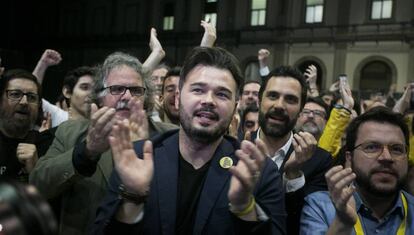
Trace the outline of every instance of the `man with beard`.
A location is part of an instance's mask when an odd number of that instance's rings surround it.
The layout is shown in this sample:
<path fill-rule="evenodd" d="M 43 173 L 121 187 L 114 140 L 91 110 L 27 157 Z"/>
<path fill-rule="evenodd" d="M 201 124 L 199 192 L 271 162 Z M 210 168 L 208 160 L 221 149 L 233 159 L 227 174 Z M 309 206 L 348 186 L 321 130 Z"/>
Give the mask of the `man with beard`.
<path fill-rule="evenodd" d="M 259 119 L 259 130 L 252 134 L 252 139 L 261 139 L 266 145 L 269 151 L 268 155 L 277 165 L 280 171 L 283 175 L 284 185 L 286 193 L 287 224 L 288 234 L 298 234 L 299 230 L 300 213 L 303 205 L 303 200 L 306 195 L 312 192 L 320 190 L 326 190 L 326 182 L 324 178 L 324 174 L 331 166 L 332 157 L 329 153 L 321 149 L 316 146 L 317 142 L 313 135 L 307 132 L 302 132 L 294 133 L 292 132 L 300 113 L 304 106 L 307 92 L 305 81 L 302 73 L 295 68 L 287 66 L 280 66 L 269 73 L 265 79 L 259 93 L 260 104 Z"/>
<path fill-rule="evenodd" d="M 239 105 L 239 111 L 243 111 L 248 105 L 254 105 L 259 106 L 259 91 L 261 86 L 259 82 L 257 81 L 247 81 L 243 86 L 240 98 Z"/>
<path fill-rule="evenodd" d="M 34 167 L 39 157 L 46 152 L 49 142 L 49 138 L 42 138 L 39 132 L 33 130 L 36 121 L 40 110 L 41 94 L 41 86 L 36 82 L 36 77 L 24 70 L 9 70 L 0 78 L 0 156 L 0 178 L 11 178 L 24 182 L 28 182 L 28 175 Z"/>
<path fill-rule="evenodd" d="M 308 97 L 305 105 L 300 114 L 295 127 L 296 132 L 302 131 L 311 133 L 315 138 L 318 141 L 323 131 L 327 121 L 328 109 L 328 107 L 321 98 L 317 97 Z"/>
<path fill-rule="evenodd" d="M 69 120 L 58 127 L 54 141 L 45 156 L 40 159 L 30 176 L 30 180 L 47 199 L 62 197 L 59 234 L 87 234 L 87 225 L 92 222 L 97 208 L 106 191 L 109 178 L 113 168 L 113 164 L 108 139 L 111 129 L 116 121 L 128 119 L 132 125 L 130 135 L 133 140 L 143 139 L 177 127 L 175 125 L 153 122 L 146 117 L 144 108 L 152 107 L 149 98 L 152 91 L 148 91 L 142 65 L 137 58 L 121 52 L 115 52 L 107 57 L 98 72 L 93 94 L 96 102 L 91 104 L 91 110 L 90 119 Z"/>
<path fill-rule="evenodd" d="M 110 183 L 109 193 L 103 205 L 98 211 L 93 234 L 219 234 L 285 234 L 285 219 L 282 183 L 276 165 L 262 153 L 267 152 L 261 140 L 256 141 L 256 145 L 248 141 L 244 141 L 240 144 L 234 139 L 224 135 L 236 110 L 237 91 L 243 79 L 235 57 L 223 49 L 198 47 L 192 50 L 185 62 L 180 76 L 179 115 L 181 127 L 178 131 L 171 131 L 149 141 L 141 141 L 132 146 L 128 136 L 128 121 L 119 122 L 113 127 L 110 139 L 115 167 Z"/>
<path fill-rule="evenodd" d="M 166 77 L 163 82 L 162 94 L 161 98 L 162 102 L 162 107 L 161 114 L 163 122 L 179 125 L 179 111 L 175 104 L 176 97 L 178 94 L 179 79 L 181 67 L 174 67 L 168 71 Z"/>
<path fill-rule="evenodd" d="M 334 167 L 326 173 L 326 179 L 328 184 L 329 192 L 318 192 L 308 196 L 302 213 L 301 224 L 301 234 L 350 234 L 354 233 L 359 234 L 414 234 L 414 222 L 413 218 L 414 208 L 414 197 L 401 189 L 407 176 L 408 164 L 408 154 L 409 132 L 402 115 L 394 113 L 383 107 L 377 107 L 363 114 L 352 121 L 347 130 L 345 150 L 346 162 L 349 167 L 338 166 Z"/>

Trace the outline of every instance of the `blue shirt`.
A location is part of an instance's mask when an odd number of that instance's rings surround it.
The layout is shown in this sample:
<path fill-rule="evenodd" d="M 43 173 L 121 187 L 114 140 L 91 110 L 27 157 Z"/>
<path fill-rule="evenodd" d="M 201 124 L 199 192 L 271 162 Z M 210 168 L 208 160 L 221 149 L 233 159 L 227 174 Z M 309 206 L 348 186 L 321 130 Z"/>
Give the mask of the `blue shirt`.
<path fill-rule="evenodd" d="M 319 191 L 321 192 L 316 192 L 309 195 L 305 198 L 305 203 L 302 211 L 300 225 L 300 234 L 313 234 L 311 235 L 320 234 L 325 234 L 335 217 L 335 209 L 329 196 L 329 191 Z M 372 216 L 372 212 L 363 204 L 359 195 L 355 191 L 354 196 L 359 217 L 360 217 L 362 226 L 365 234 L 382 234 L 387 235 L 396 234 L 399 227 L 404 218 L 404 212 L 402 200 L 400 195 L 393 207 L 381 221 L 378 220 Z M 407 235 L 414 234 L 414 197 L 402 190 L 407 200 L 408 208 L 408 212 L 406 232 Z M 354 230 L 352 234 L 356 234 Z"/>

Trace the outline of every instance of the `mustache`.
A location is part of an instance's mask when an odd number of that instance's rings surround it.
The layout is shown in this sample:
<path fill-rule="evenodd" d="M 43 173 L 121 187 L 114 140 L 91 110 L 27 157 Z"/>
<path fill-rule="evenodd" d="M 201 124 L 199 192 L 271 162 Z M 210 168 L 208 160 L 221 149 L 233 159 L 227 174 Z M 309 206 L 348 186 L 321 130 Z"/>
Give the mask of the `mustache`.
<path fill-rule="evenodd" d="M 200 112 L 208 112 L 212 114 L 213 116 L 211 117 L 215 120 L 218 120 L 219 118 L 219 116 L 212 108 L 208 107 L 204 107 L 199 109 L 195 111 L 194 110 L 193 116 L 195 116 Z"/>
<path fill-rule="evenodd" d="M 389 167 L 388 167 L 380 166 L 382 167 L 377 167 L 371 170 L 371 174 L 381 172 L 385 172 L 393 175 L 398 176 L 398 172 L 395 170 Z"/>
<path fill-rule="evenodd" d="M 116 110 L 129 110 L 128 103 L 128 101 L 126 100 L 122 100 L 118 101 L 116 106 Z"/>
<path fill-rule="evenodd" d="M 275 117 L 278 118 L 285 120 L 288 120 L 289 118 L 289 117 L 283 110 L 279 109 L 273 109 L 269 111 L 265 114 L 265 118 Z"/>
<path fill-rule="evenodd" d="M 30 112 L 30 110 L 28 106 L 26 105 L 18 105 L 15 110 L 15 112 L 28 113 Z"/>

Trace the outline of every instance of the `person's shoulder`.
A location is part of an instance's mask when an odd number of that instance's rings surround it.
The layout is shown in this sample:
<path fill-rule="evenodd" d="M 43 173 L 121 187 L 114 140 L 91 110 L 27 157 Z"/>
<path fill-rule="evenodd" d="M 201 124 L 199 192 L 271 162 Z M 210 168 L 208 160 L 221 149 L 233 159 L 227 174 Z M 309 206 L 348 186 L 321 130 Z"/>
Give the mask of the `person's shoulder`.
<path fill-rule="evenodd" d="M 56 132 L 55 131 L 55 136 L 78 136 L 86 131 L 89 126 L 90 121 L 87 119 L 81 119 L 77 120 L 69 120 L 64 122 L 58 126 Z"/>
<path fill-rule="evenodd" d="M 311 193 L 305 197 L 305 202 L 306 200 L 307 204 L 314 205 L 324 205 L 324 206 L 328 205 L 332 205 L 332 201 L 329 194 L 329 191 L 318 191 Z"/>
<path fill-rule="evenodd" d="M 402 191 L 402 192 L 406 198 L 407 199 L 407 203 L 411 205 L 413 208 L 414 206 L 414 196 L 411 194 L 403 190 Z"/>

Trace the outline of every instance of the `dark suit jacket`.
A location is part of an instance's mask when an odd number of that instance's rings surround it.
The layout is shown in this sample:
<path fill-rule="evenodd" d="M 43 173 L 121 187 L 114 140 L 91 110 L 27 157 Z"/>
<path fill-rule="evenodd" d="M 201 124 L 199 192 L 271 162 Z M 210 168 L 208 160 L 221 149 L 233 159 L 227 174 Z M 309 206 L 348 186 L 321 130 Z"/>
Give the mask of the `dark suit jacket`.
<path fill-rule="evenodd" d="M 265 222 L 248 222 L 240 220 L 229 211 L 229 203 L 227 195 L 230 183 L 231 173 L 220 167 L 219 161 L 224 156 L 230 156 L 236 164 L 238 158 L 233 154 L 239 147 L 238 141 L 230 137 L 226 137 L 219 146 L 214 155 L 201 192 L 197 208 L 193 234 L 212 234 L 216 235 L 245 234 L 285 234 L 285 223 L 284 198 L 281 179 L 276 166 L 272 161 L 267 160 L 254 193 L 256 201 L 264 211 L 270 219 Z M 119 194 L 120 179 L 114 170 L 111 178 L 108 194 L 103 203 L 97 211 L 97 217 L 93 229 L 93 234 L 120 234 L 124 231 L 129 234 L 175 234 L 176 213 L 179 152 L 178 131 L 170 131 L 152 140 L 154 148 L 154 174 L 149 195 L 145 204 L 143 221 L 134 225 L 128 225 L 117 222 L 113 218 L 121 201 Z M 142 142 L 137 142 L 134 150 L 142 157 Z"/>
<path fill-rule="evenodd" d="M 96 210 L 104 196 L 113 167 L 111 151 L 109 150 L 102 154 L 98 162 L 88 161 L 83 155 L 79 147 L 84 141 L 90 121 L 85 119 L 83 120 L 72 120 L 62 123 L 58 128 L 55 134 L 55 138 L 46 155 L 39 159 L 34 169 L 30 175 L 30 183 L 35 185 L 43 196 L 48 199 L 61 197 L 59 221 L 59 235 L 70 234 L 87 234 L 87 230 L 88 224 L 92 223 L 95 217 Z M 154 123 L 149 119 L 149 134 L 152 135 L 177 127 L 171 124 Z M 76 162 L 80 162 L 83 164 L 76 164 Z"/>
<path fill-rule="evenodd" d="M 304 202 L 304 197 L 313 192 L 319 191 L 323 191 L 327 190 L 327 186 L 326 181 L 324 176 L 327 171 L 332 167 L 332 160 L 333 158 L 330 153 L 318 147 L 317 146 L 315 151 L 311 158 L 304 164 L 301 170 L 304 174 L 305 180 L 305 185 L 301 188 L 294 192 L 290 192 L 285 194 L 286 209 L 288 215 L 287 220 L 287 230 L 288 234 L 299 234 L 299 230 L 300 216 Z M 283 167 L 286 162 L 294 150 L 292 144 L 288 151 L 281 167 L 280 172 L 283 176 Z M 252 134 L 252 140 L 255 140 L 257 137 L 257 132 Z"/>

